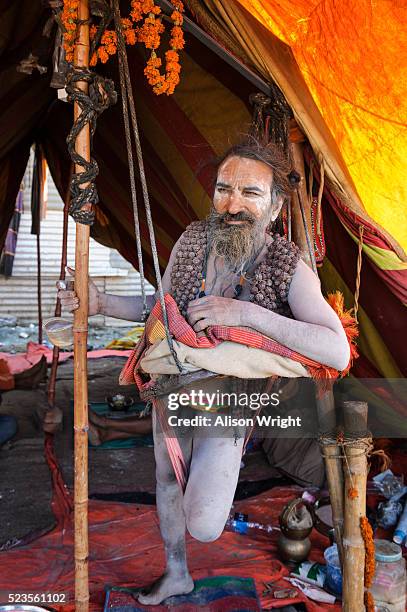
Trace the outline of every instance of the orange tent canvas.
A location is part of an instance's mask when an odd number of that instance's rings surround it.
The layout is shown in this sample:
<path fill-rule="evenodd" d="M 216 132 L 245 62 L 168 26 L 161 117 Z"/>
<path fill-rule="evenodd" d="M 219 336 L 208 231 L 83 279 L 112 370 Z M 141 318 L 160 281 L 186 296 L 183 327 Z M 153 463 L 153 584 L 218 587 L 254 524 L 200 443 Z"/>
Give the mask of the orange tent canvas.
<path fill-rule="evenodd" d="M 407 142 L 407 108 L 405 84 L 407 80 L 406 2 L 402 0 L 359 1 L 343 0 L 339 3 L 333 0 L 238 0 L 252 15 L 290 48 L 311 94 L 343 157 L 363 206 L 370 217 L 388 231 L 406 251 L 407 244 L 407 216 L 405 212 L 407 197 L 406 172 Z"/>

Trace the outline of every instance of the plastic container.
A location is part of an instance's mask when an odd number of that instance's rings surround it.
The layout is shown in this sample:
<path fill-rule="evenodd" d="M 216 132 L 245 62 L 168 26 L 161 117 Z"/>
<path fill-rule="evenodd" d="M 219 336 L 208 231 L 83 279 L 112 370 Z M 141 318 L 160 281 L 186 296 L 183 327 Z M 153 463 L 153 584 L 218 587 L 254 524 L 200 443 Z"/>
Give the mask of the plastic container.
<path fill-rule="evenodd" d="M 229 517 L 225 525 L 225 529 L 228 531 L 233 531 L 240 534 L 247 534 L 249 535 L 257 533 L 270 533 L 279 529 L 271 525 L 258 523 L 258 522 L 249 521 L 248 516 L 242 513 L 235 513 L 233 518 Z"/>
<path fill-rule="evenodd" d="M 54 345 L 61 348 L 69 347 L 73 345 L 73 321 L 59 317 L 54 317 L 47 320 L 43 324 L 43 328 L 46 332 L 50 342 Z"/>
<path fill-rule="evenodd" d="M 325 550 L 324 555 L 326 563 L 326 577 L 325 581 L 324 586 L 327 590 L 333 594 L 340 596 L 342 593 L 342 576 L 338 552 L 336 543 Z"/>
<path fill-rule="evenodd" d="M 375 601 L 375 605 L 379 608 L 385 608 L 390 612 L 405 612 L 406 608 L 406 565 L 402 555 L 401 547 L 394 543 L 386 540 L 375 540 L 375 557 L 376 563 L 374 579 L 370 591 Z"/>
<path fill-rule="evenodd" d="M 407 535 L 407 500 L 404 505 L 404 509 L 400 518 L 393 536 L 393 541 L 397 544 L 402 544 L 405 539 Z"/>

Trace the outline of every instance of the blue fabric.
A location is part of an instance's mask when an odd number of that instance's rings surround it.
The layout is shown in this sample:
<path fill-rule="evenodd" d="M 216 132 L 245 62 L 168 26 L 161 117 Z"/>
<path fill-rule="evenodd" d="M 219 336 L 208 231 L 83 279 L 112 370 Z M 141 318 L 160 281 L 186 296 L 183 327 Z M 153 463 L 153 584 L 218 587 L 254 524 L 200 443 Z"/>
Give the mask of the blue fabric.
<path fill-rule="evenodd" d="M 17 430 L 17 421 L 15 417 L 10 415 L 6 415 L 0 414 L 0 446 L 2 445 L 10 439 L 16 434 Z"/>

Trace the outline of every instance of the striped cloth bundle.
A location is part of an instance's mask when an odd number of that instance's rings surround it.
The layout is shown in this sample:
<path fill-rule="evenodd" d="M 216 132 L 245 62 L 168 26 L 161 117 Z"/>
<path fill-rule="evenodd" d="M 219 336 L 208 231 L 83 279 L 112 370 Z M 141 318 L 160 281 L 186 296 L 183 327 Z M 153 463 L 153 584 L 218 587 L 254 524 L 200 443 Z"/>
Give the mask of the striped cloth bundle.
<path fill-rule="evenodd" d="M 316 379 L 336 379 L 339 375 L 339 371 L 323 365 L 298 353 L 250 328 L 242 327 L 233 327 L 218 325 L 210 326 L 203 332 L 196 333 L 180 313 L 176 303 L 170 294 L 165 294 L 165 302 L 170 333 L 175 340 L 190 347 L 203 349 L 212 348 L 225 341 L 234 342 L 289 358 L 302 364 L 309 370 L 311 376 Z M 136 384 L 139 390 L 146 390 L 154 383 L 150 380 L 146 382 L 140 371 L 140 362 L 146 350 L 153 344 L 165 338 L 165 330 L 161 305 L 159 301 L 157 301 L 146 323 L 144 334 L 130 356 L 120 375 L 119 381 L 121 385 Z"/>

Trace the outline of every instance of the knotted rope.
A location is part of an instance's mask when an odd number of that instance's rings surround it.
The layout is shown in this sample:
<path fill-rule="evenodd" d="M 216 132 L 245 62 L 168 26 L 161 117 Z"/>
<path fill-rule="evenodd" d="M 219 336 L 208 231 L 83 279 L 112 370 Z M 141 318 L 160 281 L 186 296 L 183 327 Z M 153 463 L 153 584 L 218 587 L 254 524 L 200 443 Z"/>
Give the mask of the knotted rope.
<path fill-rule="evenodd" d="M 363 432 L 352 432 L 345 435 L 342 431 L 337 434 L 330 432 L 320 434 L 319 439 L 322 455 L 328 459 L 344 459 L 347 465 L 347 469 L 349 470 L 345 448 L 348 447 L 359 449 L 360 452 L 354 454 L 354 457 L 365 455 L 369 461 L 374 456 L 380 457 L 382 461 L 382 466 L 381 471 L 385 471 L 391 463 L 391 460 L 383 449 L 374 450 L 374 446 L 372 442 L 371 432 L 367 430 Z M 331 452 L 333 446 L 339 446 L 342 450 L 342 454 L 338 455 L 335 451 Z M 352 476 L 349 471 L 350 478 Z"/>
<path fill-rule="evenodd" d="M 98 203 L 98 196 L 95 181 L 99 171 L 97 163 L 93 157 L 89 162 L 75 150 L 75 142 L 77 137 L 87 124 L 89 125 L 91 146 L 98 116 L 111 105 L 117 102 L 117 97 L 113 81 L 101 77 L 84 68 L 73 66 L 67 75 L 66 88 L 69 102 L 78 104 L 81 111 L 74 123 L 66 140 L 69 153 L 73 162 L 84 169 L 80 172 L 74 172 L 71 181 L 71 200 L 69 212 L 76 222 L 91 226 L 94 221 L 95 215 L 91 205 Z M 78 87 L 77 82 L 84 82 L 88 84 L 88 95 Z"/>

